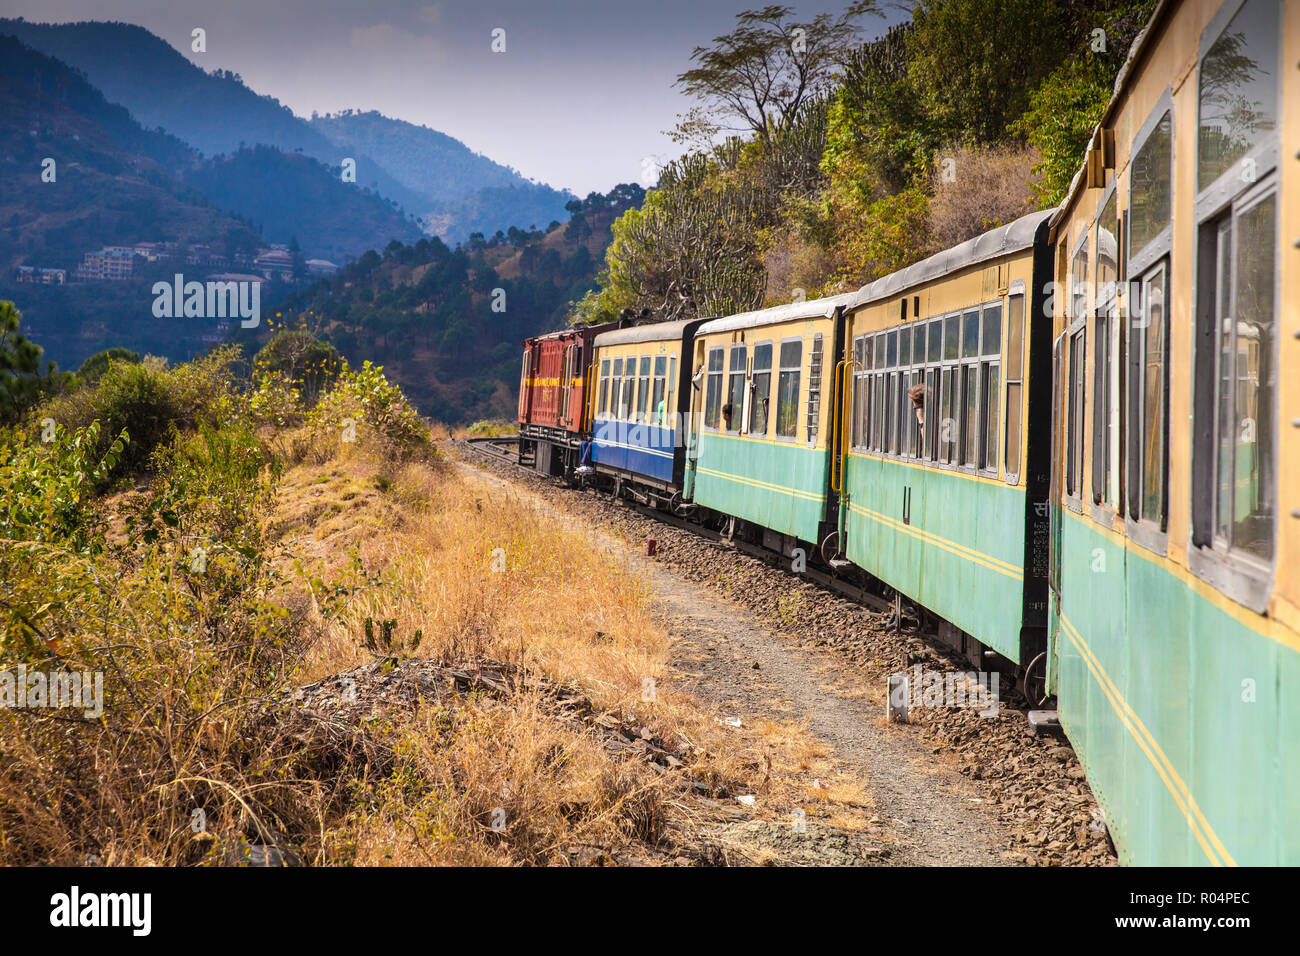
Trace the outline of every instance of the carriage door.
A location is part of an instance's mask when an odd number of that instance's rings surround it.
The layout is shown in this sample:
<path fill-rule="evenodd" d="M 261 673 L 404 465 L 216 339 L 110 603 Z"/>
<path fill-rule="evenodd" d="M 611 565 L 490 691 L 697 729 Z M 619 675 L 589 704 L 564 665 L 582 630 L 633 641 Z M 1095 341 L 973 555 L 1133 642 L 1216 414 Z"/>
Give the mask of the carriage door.
<path fill-rule="evenodd" d="M 698 450 L 698 435 L 703 406 L 705 346 L 703 341 L 696 341 L 694 366 L 698 371 L 691 377 L 685 439 L 686 447 L 686 459 L 683 480 L 683 500 L 688 501 L 692 500 Z"/>

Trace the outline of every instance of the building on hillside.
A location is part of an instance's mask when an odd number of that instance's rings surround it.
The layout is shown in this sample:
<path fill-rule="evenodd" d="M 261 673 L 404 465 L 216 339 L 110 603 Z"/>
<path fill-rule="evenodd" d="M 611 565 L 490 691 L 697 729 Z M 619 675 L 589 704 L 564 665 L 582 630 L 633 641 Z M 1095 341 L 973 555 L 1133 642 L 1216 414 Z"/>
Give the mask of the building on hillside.
<path fill-rule="evenodd" d="M 338 271 L 338 265 L 327 260 L 319 259 L 308 259 L 305 264 L 308 274 L 313 277 L 329 277 L 335 275 Z"/>
<path fill-rule="evenodd" d="M 67 270 L 54 268 L 44 268 L 29 266 L 19 266 L 16 271 L 16 281 L 20 283 L 52 285 L 64 285 L 67 281 Z"/>
<path fill-rule="evenodd" d="M 131 278 L 134 274 L 138 255 L 134 247 L 124 246 L 107 246 L 99 250 L 85 254 L 83 261 L 75 271 L 76 278 L 83 280 L 97 280 L 120 281 Z"/>
<path fill-rule="evenodd" d="M 293 278 L 293 258 L 288 249 L 282 246 L 273 246 L 261 251 L 254 261 L 254 266 L 265 278 L 270 280 L 279 279 L 287 281 Z"/>

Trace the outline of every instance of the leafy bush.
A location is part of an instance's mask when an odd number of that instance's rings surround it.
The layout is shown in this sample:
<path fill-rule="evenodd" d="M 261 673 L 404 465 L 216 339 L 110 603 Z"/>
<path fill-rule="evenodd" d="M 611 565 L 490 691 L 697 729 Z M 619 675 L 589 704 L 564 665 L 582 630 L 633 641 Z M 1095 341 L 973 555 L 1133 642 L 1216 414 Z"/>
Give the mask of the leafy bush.
<path fill-rule="evenodd" d="M 163 359 L 149 358 L 138 364 L 112 362 L 100 378 L 55 398 L 33 414 L 34 419 L 52 418 L 59 431 L 85 429 L 95 420 L 101 423 L 97 450 L 102 457 L 117 434 L 125 430 L 131 439 L 120 461 L 121 468 L 130 473 L 145 465 L 156 448 L 169 441 L 174 429 L 189 431 L 204 425 L 215 427 L 232 414 L 233 367 L 239 356 L 237 347 L 226 346 L 190 363 L 169 368 Z"/>
<path fill-rule="evenodd" d="M 428 429 L 418 414 L 405 398 L 400 388 L 385 378 L 382 368 L 366 361 L 358 371 L 346 367 L 333 387 L 307 415 L 312 441 L 318 455 L 325 449 L 356 441 L 375 442 L 390 458 L 424 457 L 432 453 Z"/>

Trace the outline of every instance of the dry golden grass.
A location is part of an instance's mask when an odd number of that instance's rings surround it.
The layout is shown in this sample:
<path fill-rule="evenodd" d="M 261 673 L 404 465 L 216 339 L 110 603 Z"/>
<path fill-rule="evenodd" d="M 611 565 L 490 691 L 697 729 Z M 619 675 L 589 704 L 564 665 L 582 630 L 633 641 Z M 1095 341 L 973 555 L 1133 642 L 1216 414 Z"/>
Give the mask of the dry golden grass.
<path fill-rule="evenodd" d="M 398 640 L 423 635 L 413 655 L 451 664 L 496 659 L 582 693 L 595 708 L 648 731 L 691 758 L 680 772 L 664 774 L 639 758 L 615 757 L 582 725 L 558 720 L 536 688 L 520 687 L 503 703 L 469 702 L 454 717 L 426 710 L 388 730 L 400 756 L 397 781 L 365 782 L 354 811 L 330 833 L 330 855 L 357 863 L 561 863 L 582 850 L 641 852 L 661 841 L 685 778 L 741 786 L 756 765 L 753 753 L 671 686 L 668 634 L 655 618 L 647 586 L 625 561 L 523 495 L 468 479 L 434 461 L 393 467 L 361 446 L 344 447 L 324 465 L 309 460 L 285 472 L 271 521 L 285 568 L 294 566 L 319 637 L 303 659 L 302 683 L 348 670 L 374 659 L 360 640 L 365 621 L 389 621 Z M 355 586 L 342 603 L 330 600 L 335 580 Z"/>

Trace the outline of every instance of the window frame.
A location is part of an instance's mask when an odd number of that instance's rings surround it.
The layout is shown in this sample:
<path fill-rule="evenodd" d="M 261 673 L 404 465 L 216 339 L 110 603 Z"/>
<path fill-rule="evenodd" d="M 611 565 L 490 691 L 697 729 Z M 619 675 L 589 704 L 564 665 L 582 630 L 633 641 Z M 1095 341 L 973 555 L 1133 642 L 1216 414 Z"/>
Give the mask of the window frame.
<path fill-rule="evenodd" d="M 1141 515 L 1144 477 L 1142 456 L 1130 444 L 1135 441 L 1141 443 L 1145 436 L 1146 397 L 1145 392 L 1147 360 L 1145 342 L 1149 321 L 1141 327 L 1144 338 L 1140 360 L 1133 344 L 1133 317 L 1131 308 L 1126 310 L 1124 351 L 1125 359 L 1125 478 L 1124 517 L 1127 536 L 1147 549 L 1161 555 L 1167 554 L 1169 513 L 1170 367 L 1171 359 L 1170 334 L 1172 327 L 1169 310 L 1170 294 L 1171 259 L 1167 255 L 1139 271 L 1131 271 L 1130 276 L 1135 274 L 1143 309 L 1149 313 L 1150 302 L 1144 286 L 1159 272 L 1164 273 L 1162 318 L 1164 327 L 1161 343 L 1163 352 L 1162 361 L 1162 512 L 1158 522 Z M 1136 503 L 1138 517 L 1132 513 Z"/>
<path fill-rule="evenodd" d="M 596 418 L 603 419 L 607 417 L 610 386 L 610 379 L 611 359 L 602 357 L 600 368 L 599 400 Z"/>
<path fill-rule="evenodd" d="M 801 335 L 781 337 L 775 356 L 778 405 L 773 427 L 773 439 L 777 441 L 797 443 L 799 438 L 800 411 L 803 405 L 802 399 L 804 388 L 803 362 L 804 356 L 803 339 Z M 798 376 L 795 394 L 793 414 L 793 434 L 783 436 L 780 432 L 781 413 L 780 408 L 781 382 L 783 377 L 792 372 Z M 784 366 L 781 359 L 782 347 L 788 343 L 797 343 L 799 347 L 798 365 L 791 367 Z"/>
<path fill-rule="evenodd" d="M 1217 457 L 1219 450 L 1219 398 L 1218 281 L 1205 281 L 1203 269 L 1218 269 L 1217 257 L 1214 262 L 1198 262 L 1198 275 L 1193 358 L 1194 379 L 1204 374 L 1215 376 L 1214 388 L 1205 395 L 1192 394 L 1193 412 L 1191 510 L 1188 533 L 1188 567 L 1194 574 L 1232 599 L 1258 613 L 1265 613 L 1279 563 L 1279 543 L 1286 514 L 1282 509 L 1280 491 L 1281 389 L 1274 383 L 1270 414 L 1273 424 L 1270 486 L 1273 499 L 1272 557 L 1268 562 L 1223 540 L 1218 533 L 1219 519 Z M 1230 308 L 1236 311 L 1238 218 L 1270 199 L 1275 199 L 1273 293 L 1273 353 L 1269 357 L 1275 377 L 1280 373 L 1279 353 L 1282 334 L 1281 261 L 1278 255 L 1282 235 L 1281 176 L 1272 173 L 1226 200 L 1198 223 L 1198 257 L 1211 251 L 1206 246 L 1206 231 L 1216 234 L 1226 221 L 1229 243 L 1228 251 Z M 1208 324 L 1200 294 L 1209 285 L 1214 297 Z M 1207 324 L 1211 336 L 1206 341 Z"/>
<path fill-rule="evenodd" d="M 706 345 L 703 389 L 704 393 L 703 398 L 701 425 L 703 430 L 715 433 L 721 433 L 722 429 L 721 409 L 723 404 L 725 377 L 726 347 L 722 345 Z M 709 420 L 711 411 L 710 389 L 716 380 L 717 386 L 716 418 L 711 424 Z M 716 352 L 720 357 L 719 366 L 716 371 L 712 369 L 712 358 Z"/>
<path fill-rule="evenodd" d="M 1166 87 L 1132 141 L 1129 154 L 1128 185 L 1125 212 L 1127 216 L 1125 241 L 1129 247 L 1125 275 L 1131 276 L 1144 274 L 1162 258 L 1168 255 L 1172 246 L 1172 238 L 1177 218 L 1177 205 L 1173 199 L 1177 196 L 1178 180 L 1174 154 L 1177 141 L 1178 127 L 1170 88 Z M 1132 213 L 1134 193 L 1132 178 L 1132 163 L 1154 135 L 1167 113 L 1170 121 L 1170 203 L 1169 220 L 1161 230 L 1136 251 L 1132 249 Z"/>
<path fill-rule="evenodd" d="M 1245 153 L 1204 189 L 1199 188 L 1200 157 L 1200 81 L 1205 59 L 1210 49 L 1250 0 L 1228 0 L 1220 8 L 1202 33 L 1198 48 L 1196 70 L 1197 117 L 1193 140 L 1192 176 L 1195 199 L 1193 213 L 1198 229 L 1204 220 L 1213 217 L 1242 193 L 1240 175 L 1233 177 L 1233 169 L 1248 161 L 1253 161 L 1255 174 L 1252 186 L 1259 184 L 1280 166 L 1280 130 L 1284 117 L 1283 81 L 1286 59 L 1283 4 L 1277 4 L 1279 51 L 1278 62 L 1273 65 L 1279 113 L 1273 133 Z"/>
<path fill-rule="evenodd" d="M 1089 477 L 1089 510 L 1093 520 L 1108 528 L 1112 526 L 1115 517 L 1123 508 L 1125 422 L 1124 417 L 1124 315 L 1120 305 L 1124 250 L 1121 245 L 1121 212 L 1118 201 L 1118 181 L 1112 180 L 1099 199 L 1091 229 L 1093 236 L 1093 300 L 1089 317 L 1093 331 L 1093 363 Z M 1116 203 L 1115 260 L 1109 289 L 1102 286 L 1100 276 L 1102 219 L 1105 208 L 1113 199 Z M 1098 481 L 1099 421 L 1107 426 L 1101 465 L 1105 472 L 1101 500 L 1098 500 Z M 1104 383 L 1099 382 L 1103 369 L 1103 354 L 1107 366 Z"/>
<path fill-rule="evenodd" d="M 1002 375 L 1003 402 L 1002 407 L 1002 433 L 1001 448 L 1003 481 L 1010 485 L 1018 485 L 1025 457 L 1023 443 L 1026 416 L 1024 412 L 1025 380 L 1027 364 L 1027 333 L 1029 324 L 1026 320 L 1030 306 L 1024 279 L 1016 279 L 1010 285 L 1004 300 L 1004 326 L 1003 338 L 1005 345 Z M 1018 375 L 1014 380 L 1010 375 L 1011 349 L 1011 329 L 1012 299 L 1020 299 Z M 1016 459 L 1016 469 L 1010 469 L 1008 452 L 1011 447 L 1012 434 L 1011 423 L 1011 390 L 1013 386 L 1017 388 L 1015 441 Z"/>

